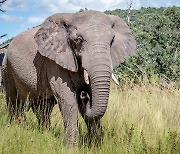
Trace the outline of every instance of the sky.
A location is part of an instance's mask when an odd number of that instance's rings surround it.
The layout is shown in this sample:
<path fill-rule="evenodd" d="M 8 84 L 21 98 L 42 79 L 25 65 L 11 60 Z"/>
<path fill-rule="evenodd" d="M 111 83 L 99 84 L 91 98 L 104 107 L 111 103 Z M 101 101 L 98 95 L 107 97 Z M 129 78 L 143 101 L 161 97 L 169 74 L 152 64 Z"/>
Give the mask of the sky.
<path fill-rule="evenodd" d="M 132 1 L 132 9 L 139 9 L 142 7 L 157 7 L 157 8 L 161 7 L 178 6 L 180 7 L 180 0 L 7 0 L 3 5 L 1 9 L 6 10 L 4 13 L 0 12 L 0 36 L 4 34 L 8 34 L 7 36 L 0 40 L 0 43 L 4 42 L 3 41 L 15 36 L 19 33 L 23 31 L 38 25 L 40 24 L 49 16 L 56 13 L 73 13 L 78 11 L 82 8 L 87 8 L 93 10 L 97 10 L 101 11 L 119 9 L 127 9 L 128 5 L 129 2 Z"/>

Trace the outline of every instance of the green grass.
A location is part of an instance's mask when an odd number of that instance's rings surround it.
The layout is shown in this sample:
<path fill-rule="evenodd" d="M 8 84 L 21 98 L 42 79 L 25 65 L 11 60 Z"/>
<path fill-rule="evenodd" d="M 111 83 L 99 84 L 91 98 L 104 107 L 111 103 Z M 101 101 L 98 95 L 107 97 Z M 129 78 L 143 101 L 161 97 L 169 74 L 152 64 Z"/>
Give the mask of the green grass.
<path fill-rule="evenodd" d="M 104 133 L 104 138 L 102 144 L 98 147 L 93 144 L 89 147 L 87 143 L 83 142 L 83 138 L 86 134 L 86 127 L 81 117 L 79 117 L 79 123 L 80 141 L 77 149 L 68 149 L 64 144 L 64 132 L 62 118 L 57 107 L 54 108 L 52 116 L 52 126 L 51 130 L 39 130 L 35 116 L 32 112 L 27 112 L 26 115 L 27 119 L 21 123 L 17 121 L 13 122 L 10 126 L 7 116 L 7 110 L 5 106 L 4 95 L 1 93 L 0 98 L 0 153 L 5 154 L 18 154 L 22 153 L 29 154 L 71 153 L 85 153 L 92 154 L 96 153 L 105 154 L 135 153 L 140 154 L 148 153 L 153 154 L 160 153 L 171 153 L 175 154 L 180 152 L 180 91 L 170 87 L 166 88 L 159 87 L 155 85 L 137 86 L 133 87 L 133 89 L 119 89 L 112 84 L 111 89 L 110 98 L 107 111 L 102 121 Z"/>

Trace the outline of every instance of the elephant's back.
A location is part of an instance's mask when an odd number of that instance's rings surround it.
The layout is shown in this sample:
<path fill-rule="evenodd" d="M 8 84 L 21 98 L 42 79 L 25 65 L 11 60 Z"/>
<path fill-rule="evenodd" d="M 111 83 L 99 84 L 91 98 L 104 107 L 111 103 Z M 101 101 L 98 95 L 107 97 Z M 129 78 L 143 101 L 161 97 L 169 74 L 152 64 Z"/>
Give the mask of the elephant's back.
<path fill-rule="evenodd" d="M 35 35 L 39 28 L 40 27 L 36 27 L 36 28 L 31 29 L 23 32 L 18 35 L 13 39 L 8 48 L 8 57 L 10 58 L 14 58 L 14 56 L 17 58 L 22 58 L 22 56 L 24 60 L 27 56 L 34 56 L 36 54 L 37 50 L 37 45 L 34 39 L 34 35 Z M 29 57 L 28 58 L 29 60 Z"/>
<path fill-rule="evenodd" d="M 34 28 L 21 33 L 13 39 L 8 49 L 7 56 L 8 65 L 9 72 L 10 70 L 12 74 L 15 82 L 15 85 L 18 90 L 26 93 L 30 91 L 36 91 L 37 93 L 37 71 L 34 64 L 34 60 L 36 56 L 37 52 L 37 45 L 34 39 L 34 36 L 37 31 L 40 28 L 38 27 L 36 28 Z"/>

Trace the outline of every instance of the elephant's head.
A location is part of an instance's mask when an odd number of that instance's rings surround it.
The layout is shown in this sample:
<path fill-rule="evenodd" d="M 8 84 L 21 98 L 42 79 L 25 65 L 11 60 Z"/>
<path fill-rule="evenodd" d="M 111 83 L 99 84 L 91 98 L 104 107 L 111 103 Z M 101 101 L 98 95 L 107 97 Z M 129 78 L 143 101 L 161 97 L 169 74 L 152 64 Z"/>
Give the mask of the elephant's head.
<path fill-rule="evenodd" d="M 88 73 L 89 80 L 91 88 L 91 100 L 86 105 L 86 117 L 90 119 L 101 118 L 104 114 L 106 110 L 109 96 L 110 81 L 111 75 L 113 68 L 117 66 L 127 58 L 135 52 L 136 44 L 134 39 L 131 34 L 130 30 L 124 21 L 118 17 L 111 15 L 107 15 L 101 12 L 93 11 L 86 11 L 73 14 L 57 14 L 47 18 L 41 27 L 35 35 L 35 39 L 39 47 L 39 53 L 44 56 L 56 62 L 60 66 L 73 72 L 84 71 Z"/>

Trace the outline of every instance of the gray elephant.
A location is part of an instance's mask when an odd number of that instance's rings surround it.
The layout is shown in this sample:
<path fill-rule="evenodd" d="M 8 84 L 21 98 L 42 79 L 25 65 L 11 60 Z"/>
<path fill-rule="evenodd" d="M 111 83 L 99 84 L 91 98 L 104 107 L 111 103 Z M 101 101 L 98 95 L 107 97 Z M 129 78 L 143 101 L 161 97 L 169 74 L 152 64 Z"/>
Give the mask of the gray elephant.
<path fill-rule="evenodd" d="M 1 74 L 2 70 L 1 72 L 2 66 L 2 62 L 4 57 L 4 53 L 0 53 L 0 85 L 1 87 L 2 79 L 2 74 L 1 76 L 2 72 Z"/>
<path fill-rule="evenodd" d="M 73 14 L 56 14 L 47 18 L 41 26 L 25 31 L 14 38 L 9 47 L 3 62 L 3 75 L 5 87 L 7 104 L 9 110 L 10 118 L 21 116 L 25 103 L 28 101 L 40 124 L 50 123 L 50 114 L 55 104 L 57 103 L 62 114 L 66 135 L 66 143 L 76 143 L 78 139 L 78 129 L 77 125 L 78 115 L 78 108 L 85 121 L 90 134 L 99 135 L 101 134 L 101 126 L 100 121 L 106 110 L 108 102 L 110 87 L 110 81 L 113 68 L 117 66 L 135 52 L 136 44 L 130 30 L 124 21 L 118 17 L 111 15 L 107 15 L 101 12 L 95 11 L 86 11 Z"/>
<path fill-rule="evenodd" d="M 2 83 L 2 64 L 5 53 L 6 49 L 1 49 L 0 47 L 0 88 L 2 91 L 1 87 Z"/>

